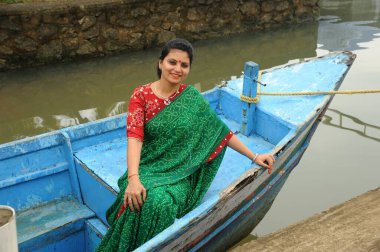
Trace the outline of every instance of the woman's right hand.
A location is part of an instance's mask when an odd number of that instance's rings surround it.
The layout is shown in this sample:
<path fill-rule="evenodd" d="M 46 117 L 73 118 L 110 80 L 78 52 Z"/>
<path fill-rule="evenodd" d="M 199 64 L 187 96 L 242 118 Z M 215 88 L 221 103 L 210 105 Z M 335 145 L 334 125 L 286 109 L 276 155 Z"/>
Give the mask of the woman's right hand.
<path fill-rule="evenodd" d="M 128 205 L 131 211 L 134 212 L 134 210 L 140 211 L 141 206 L 142 206 L 146 199 L 146 190 L 140 181 L 139 176 L 135 176 L 128 179 L 128 185 L 125 191 L 124 196 L 124 204 L 125 208 Z"/>

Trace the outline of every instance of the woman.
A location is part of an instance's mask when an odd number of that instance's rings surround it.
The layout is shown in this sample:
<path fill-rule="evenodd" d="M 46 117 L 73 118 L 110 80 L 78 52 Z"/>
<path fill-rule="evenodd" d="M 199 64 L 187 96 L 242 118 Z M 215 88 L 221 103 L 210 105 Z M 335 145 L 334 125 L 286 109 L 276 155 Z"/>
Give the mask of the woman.
<path fill-rule="evenodd" d="M 196 89 L 182 83 L 189 73 L 193 58 L 193 49 L 190 43 L 183 39 L 175 39 L 168 42 L 163 48 L 158 62 L 157 73 L 159 80 L 139 87 L 133 92 L 128 109 L 127 130 L 128 143 L 127 152 L 127 171 L 118 181 L 120 191 L 116 200 L 107 212 L 107 220 L 110 224 L 110 228 L 98 247 L 97 251 L 130 251 L 141 245 L 173 223 L 175 219 L 183 216 L 199 204 L 211 183 L 220 165 L 227 145 L 270 171 L 275 159 L 269 154 L 255 154 L 241 143 L 238 139 L 216 115 Z"/>

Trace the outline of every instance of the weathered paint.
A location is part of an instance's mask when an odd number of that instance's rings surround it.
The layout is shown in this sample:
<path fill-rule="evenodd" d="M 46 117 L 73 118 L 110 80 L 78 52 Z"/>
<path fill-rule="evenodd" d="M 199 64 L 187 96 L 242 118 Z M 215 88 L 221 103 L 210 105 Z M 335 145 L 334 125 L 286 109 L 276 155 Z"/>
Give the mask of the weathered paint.
<path fill-rule="evenodd" d="M 297 165 L 307 147 L 308 147 L 309 141 L 315 130 L 318 122 L 311 124 L 310 131 L 305 131 L 303 136 L 299 136 L 296 144 L 291 148 L 286 151 L 289 153 L 283 153 L 278 160 L 271 179 L 265 178 L 269 175 L 265 175 L 263 179 L 263 174 L 259 174 L 258 181 L 262 186 L 257 187 L 256 191 L 247 196 L 244 200 L 235 199 L 236 202 L 243 202 L 241 207 L 231 211 L 233 215 L 227 215 L 227 219 L 220 221 L 220 225 L 210 233 L 206 235 L 203 239 L 190 249 L 190 251 L 216 251 L 225 250 L 238 241 L 242 239 L 252 231 L 255 226 L 259 223 L 271 206 L 275 198 L 279 192 L 293 168 Z M 229 202 L 225 202 L 225 204 L 229 204 Z"/>
<path fill-rule="evenodd" d="M 248 97 L 255 98 L 257 94 L 257 82 L 259 69 L 259 65 L 253 62 L 247 62 L 244 67 L 243 82 L 242 94 Z M 242 109 L 241 114 L 242 114 L 241 118 L 242 118 L 241 128 L 240 132 L 244 135 L 248 136 L 254 132 L 255 132 L 256 122 L 257 118 L 255 117 L 256 103 L 249 103 L 242 101 Z"/>
<path fill-rule="evenodd" d="M 68 165 L 70 177 L 71 185 L 73 192 L 75 196 L 78 200 L 79 202 L 83 203 L 83 202 L 79 186 L 78 176 L 77 174 L 77 170 L 75 166 L 74 159 L 73 151 L 70 139 L 67 133 L 65 132 L 61 132 L 62 135 L 64 139 L 64 145 L 65 155 Z"/>
<path fill-rule="evenodd" d="M 50 232 L 39 236 L 32 240 L 23 243 L 19 243 L 19 251 L 22 252 L 31 252 L 29 251 L 38 252 L 65 251 L 84 251 L 85 246 L 84 242 L 85 242 L 83 229 L 84 221 L 79 219 L 77 222 L 71 223 L 66 224 L 58 229 L 53 230 Z"/>
<path fill-rule="evenodd" d="M 294 167 L 297 164 L 308 144 L 307 140 L 313 133 L 315 118 L 308 126 L 309 131 L 305 131 L 295 139 L 293 144 L 285 151 L 280 154 L 277 158 L 277 162 L 271 176 L 266 172 L 261 170 L 259 174 L 251 170 L 242 176 L 244 179 L 237 184 L 233 184 L 225 190 L 220 200 L 210 209 L 201 215 L 193 216 L 192 220 L 173 236 L 166 236 L 166 244 L 159 243 L 155 243 L 155 238 L 151 240 L 141 247 L 141 251 L 157 251 L 164 250 L 166 251 L 184 249 L 184 250 L 201 248 L 203 245 L 208 248 L 206 251 L 223 249 L 223 246 L 229 246 L 249 233 L 257 223 L 262 219 L 257 216 L 263 216 L 269 207 L 262 207 L 267 204 L 266 199 L 274 199 L 280 189 L 274 190 L 273 186 L 278 183 L 283 184 L 287 176 Z M 244 216 L 248 214 L 254 216 L 256 219 L 245 222 L 238 221 Z M 245 233 L 228 233 L 225 229 L 245 230 Z M 224 240 L 221 244 L 217 242 Z M 257 169 L 259 167 L 253 166 Z"/>
<path fill-rule="evenodd" d="M 95 218 L 84 221 L 86 222 L 85 223 L 85 237 L 86 249 L 82 251 L 88 252 L 92 252 L 96 250 L 95 249 L 100 242 L 102 237 L 104 236 L 107 230 L 107 228 L 99 219 Z"/>
<path fill-rule="evenodd" d="M 109 206 L 113 203 L 116 198 L 116 191 L 107 184 L 96 175 L 82 163 L 77 163 L 78 174 L 79 178 L 82 195 L 84 202 L 96 215 L 99 218 L 105 223 L 107 223 L 106 218 L 106 212 Z"/>
<path fill-rule="evenodd" d="M 94 213 L 76 200 L 68 198 L 50 202 L 51 203 L 19 212 L 17 219 L 18 240 L 21 252 L 24 250 L 29 251 L 34 250 L 49 251 L 48 248 L 55 247 L 57 248 L 56 242 L 70 236 L 75 233 L 83 230 L 83 219 L 89 218 L 94 216 Z M 64 242 L 68 243 L 69 241 Z"/>
<path fill-rule="evenodd" d="M 259 222 L 269 207 L 290 172 L 298 162 L 307 146 L 311 136 L 317 125 L 317 116 L 322 114 L 333 96 L 301 97 L 261 97 L 260 102 L 248 115 L 257 118 L 248 137 L 241 133 L 242 111 L 246 105 L 238 99 L 243 88 L 243 77 L 228 81 L 228 86 L 207 91 L 204 95 L 221 118 L 249 148 L 259 153 L 270 152 L 277 156 L 277 162 L 271 175 L 263 171 L 236 152 L 228 150 L 217 174 L 201 205 L 176 222 L 171 226 L 139 248 L 140 251 L 155 249 L 214 249 L 227 244 L 221 243 L 221 238 L 228 233 L 228 241 L 233 242 Z M 106 229 L 99 220 L 105 221 L 105 212 L 117 193 L 117 178 L 126 171 L 125 114 L 113 117 L 73 127 L 0 146 L 0 204 L 8 203 L 19 210 L 24 209 L 32 214 L 36 210 L 32 207 L 44 207 L 58 199 L 72 198 L 88 212 L 89 216 L 81 216 L 75 221 L 59 217 L 58 211 L 52 211 L 50 218 L 63 220 L 57 225 L 47 225 L 45 234 L 34 232 L 38 235 L 21 244 L 23 249 L 30 249 L 46 240 L 50 241 L 40 248 L 42 252 L 51 249 L 70 249 L 74 241 L 79 243 L 82 249 L 93 249 Z M 344 54 L 333 54 L 318 60 L 312 60 L 266 71 L 263 75 L 262 82 L 268 83 L 268 87 L 261 87 L 262 92 L 281 91 L 286 87 L 294 91 L 337 89 L 354 58 L 349 52 Z M 18 218 L 20 227 L 31 225 L 26 219 Z M 74 216 L 76 211 L 67 206 L 68 211 L 67 216 Z M 21 228 L 22 236 L 29 233 Z M 32 225 L 37 225 L 40 221 L 36 219 Z M 82 197 L 85 205 L 79 204 Z M 82 221 L 90 217 L 93 221 Z"/>

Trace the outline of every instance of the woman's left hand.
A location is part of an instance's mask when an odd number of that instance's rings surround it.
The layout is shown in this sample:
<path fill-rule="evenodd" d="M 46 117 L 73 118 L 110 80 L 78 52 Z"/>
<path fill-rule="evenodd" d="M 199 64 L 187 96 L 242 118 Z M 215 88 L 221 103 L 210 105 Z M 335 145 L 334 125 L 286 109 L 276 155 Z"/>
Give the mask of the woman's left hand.
<path fill-rule="evenodd" d="M 275 159 L 273 155 L 271 154 L 260 154 L 256 157 L 255 162 L 255 163 L 267 169 L 269 174 L 272 172 L 272 167 L 275 162 Z"/>

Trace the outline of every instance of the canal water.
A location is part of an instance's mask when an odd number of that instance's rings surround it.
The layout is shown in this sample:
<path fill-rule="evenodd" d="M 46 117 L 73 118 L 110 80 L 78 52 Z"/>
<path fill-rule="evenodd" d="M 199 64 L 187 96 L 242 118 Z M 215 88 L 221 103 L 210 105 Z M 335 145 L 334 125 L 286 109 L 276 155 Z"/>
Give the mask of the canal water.
<path fill-rule="evenodd" d="M 0 73 L 0 144 L 37 134 L 126 112 L 129 98 L 134 88 L 142 84 L 155 80 L 155 66 L 160 49 L 153 49 L 144 51 L 82 61 L 57 64 L 36 68 Z M 321 0 L 321 20 L 317 23 L 307 24 L 252 34 L 243 34 L 193 43 L 196 49 L 194 64 L 186 83 L 193 84 L 203 91 L 207 90 L 224 80 L 240 75 L 245 61 L 253 60 L 259 64 L 262 69 L 285 63 L 293 59 L 313 57 L 337 50 L 349 50 L 357 54 L 357 58 L 349 73 L 342 84 L 341 89 L 380 89 L 380 0 L 353 0 L 341 1 Z M 336 96 L 331 104 L 310 145 L 299 165 L 292 173 L 267 215 L 252 233 L 261 236 L 300 220 L 376 187 L 380 186 L 380 94 Z"/>

